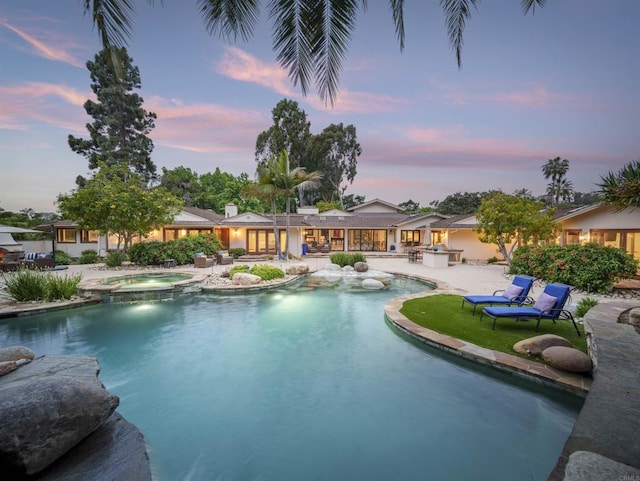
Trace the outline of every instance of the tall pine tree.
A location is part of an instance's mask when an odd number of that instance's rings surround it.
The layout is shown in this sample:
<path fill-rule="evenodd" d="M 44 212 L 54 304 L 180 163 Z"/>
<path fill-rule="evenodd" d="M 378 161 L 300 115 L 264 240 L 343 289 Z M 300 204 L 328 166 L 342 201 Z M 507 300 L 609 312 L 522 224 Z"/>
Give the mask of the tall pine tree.
<path fill-rule="evenodd" d="M 154 121 L 157 117 L 155 113 L 147 112 L 142 106 L 144 99 L 132 91 L 141 87 L 140 73 L 138 67 L 134 66 L 124 47 L 115 52 L 119 61 L 117 67 L 119 71 L 114 71 L 113 52 L 109 49 L 104 49 L 95 56 L 95 60 L 86 63 L 92 80 L 91 88 L 97 98 L 97 102 L 88 99 L 84 105 L 86 112 L 94 119 L 94 123 L 86 124 L 91 139 L 79 138 L 69 135 L 68 142 L 71 149 L 87 158 L 91 170 L 97 169 L 100 161 L 108 166 L 126 165 L 130 171 L 141 175 L 148 184 L 156 179 L 156 167 L 150 156 L 153 149 L 153 141 L 147 136 L 155 126 Z M 75 182 L 81 187 L 86 183 L 86 179 L 79 175 Z"/>

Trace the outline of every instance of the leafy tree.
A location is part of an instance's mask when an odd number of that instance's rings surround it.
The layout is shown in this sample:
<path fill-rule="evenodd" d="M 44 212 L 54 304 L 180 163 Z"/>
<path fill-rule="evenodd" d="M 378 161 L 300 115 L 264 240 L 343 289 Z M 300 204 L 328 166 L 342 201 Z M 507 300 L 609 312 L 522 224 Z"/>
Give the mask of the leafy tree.
<path fill-rule="evenodd" d="M 543 165 L 542 170 L 545 179 L 551 179 L 551 182 L 547 186 L 546 192 L 549 196 L 551 200 L 551 204 L 555 206 L 559 205 L 560 200 L 570 201 L 573 193 L 573 187 L 571 181 L 566 179 L 566 174 L 569 169 L 569 161 L 566 159 L 562 159 L 559 157 L 549 159 L 547 163 Z"/>
<path fill-rule="evenodd" d="M 352 208 L 365 203 L 365 196 L 359 195 L 350 194 L 348 195 L 343 195 L 342 199 L 342 203 L 343 209 L 347 209 Z"/>
<path fill-rule="evenodd" d="M 333 104 L 337 96 L 339 77 L 352 33 L 357 25 L 358 14 L 366 9 L 367 2 L 354 0 L 269 0 L 269 17 L 273 22 L 273 46 L 279 64 L 287 70 L 294 85 L 299 85 L 304 95 L 315 82 L 321 99 Z M 235 40 L 239 37 L 245 41 L 251 36 L 260 16 L 260 2 L 253 0 L 198 0 L 198 6 L 207 31 L 228 40 Z M 132 19 L 134 12 L 134 2 L 118 0 L 83 0 L 85 14 L 89 14 L 105 48 L 113 46 L 124 46 L 131 33 Z M 471 5 L 476 6 L 479 0 L 441 0 L 449 39 L 460 68 L 464 26 L 471 16 Z M 404 1 L 388 0 L 401 52 L 404 48 Z M 546 0 L 521 0 L 523 14 L 545 5 Z"/>
<path fill-rule="evenodd" d="M 302 167 L 307 144 L 310 137 L 310 123 L 307 119 L 306 113 L 295 100 L 283 99 L 277 103 L 272 112 L 273 125 L 259 134 L 256 141 L 255 158 L 258 164 L 266 165 L 274 156 L 276 157 L 283 151 L 287 152 L 293 167 Z"/>
<path fill-rule="evenodd" d="M 300 108 L 297 102 L 283 98 L 272 111 L 273 126 L 258 135 L 256 142 L 255 159 L 259 165 L 266 165 L 272 157 L 277 156 L 283 151 L 287 152 L 293 168 L 301 167 L 309 171 L 321 171 L 323 176 L 314 189 L 298 190 L 298 204 L 303 205 L 312 205 L 319 200 L 330 202 L 335 200 L 339 202 L 346 189 L 345 182 L 352 183 L 357 172 L 357 158 L 361 153 L 361 148 L 357 140 L 356 129 L 354 125 L 331 124 L 318 135 L 312 135 L 305 111 Z"/>
<path fill-rule="evenodd" d="M 402 208 L 406 213 L 411 214 L 416 213 L 420 210 L 420 206 L 418 202 L 414 202 L 413 200 L 409 199 L 409 200 L 398 204 L 398 206 Z"/>
<path fill-rule="evenodd" d="M 318 201 L 315 205 L 320 213 L 328 211 L 333 209 L 342 210 L 343 206 L 339 203 L 338 202 L 334 202 Z"/>
<path fill-rule="evenodd" d="M 525 188 L 520 188 L 522 189 L 518 189 L 513 192 L 513 195 L 517 197 L 529 199 L 534 200 L 535 198 L 533 194 L 530 190 Z"/>
<path fill-rule="evenodd" d="M 640 161 L 633 161 L 625 166 L 616 173 L 610 172 L 605 176 L 601 178 L 601 183 L 597 184 L 600 189 L 598 193 L 602 201 L 614 205 L 619 211 L 629 207 L 640 207 Z"/>
<path fill-rule="evenodd" d="M 89 169 L 95 170 L 100 162 L 108 166 L 119 164 L 126 165 L 129 170 L 141 175 L 147 183 L 155 179 L 156 167 L 150 157 L 153 147 L 153 143 L 148 135 L 154 127 L 155 113 L 147 112 L 142 106 L 144 99 L 132 91 L 141 87 L 139 68 L 134 66 L 125 49 L 121 48 L 117 53 L 120 60 L 121 73 L 116 72 L 110 59 L 110 52 L 106 49 L 96 54 L 94 62 L 86 62 L 91 75 L 91 89 L 96 94 L 97 102 L 88 99 L 84 104 L 85 112 L 95 120 L 86 126 L 90 136 L 88 140 L 68 135 L 68 144 L 73 151 L 87 158 L 89 162 Z M 81 187 L 87 179 L 78 176 L 76 183 Z M 127 171 L 122 171 L 125 176 Z"/>
<path fill-rule="evenodd" d="M 160 178 L 160 186 L 165 188 L 175 196 L 181 199 L 184 205 L 192 207 L 196 206 L 196 199 L 201 193 L 202 187 L 200 183 L 200 179 L 198 174 L 189 168 L 181 166 L 172 169 L 162 168 L 162 174 Z"/>
<path fill-rule="evenodd" d="M 357 142 L 356 127 L 352 125 L 345 126 L 341 124 L 332 124 L 325 128 L 320 134 L 312 136 L 308 144 L 307 154 L 303 165 L 306 169 L 322 172 L 323 176 L 313 193 L 322 200 L 330 202 L 334 200 L 340 202 L 346 189 L 345 182 L 352 183 L 357 173 L 357 158 L 362 152 L 361 145 Z"/>
<path fill-rule="evenodd" d="M 195 207 L 212 210 L 220 213 L 224 212 L 226 204 L 232 202 L 237 206 L 240 213 L 248 211 L 261 212 L 268 210 L 268 205 L 258 199 L 245 196 L 243 192 L 244 187 L 252 183 L 247 174 L 243 172 L 237 177 L 229 173 L 223 172 L 218 168 L 213 172 L 200 175 L 188 168 L 180 166 L 173 169 L 162 168 L 163 172 L 160 181 L 160 185 L 168 190 L 182 200 L 185 205 Z"/>
<path fill-rule="evenodd" d="M 474 231 L 479 233 L 480 242 L 497 244 L 499 250 L 510 267 L 512 263 L 512 255 L 515 249 L 530 242 L 535 243 L 553 238 L 560 231 L 561 225 L 552 220 L 552 213 L 543 211 L 544 204 L 532 200 L 498 192 L 494 192 L 483 199 L 476 215 L 478 222 Z"/>
<path fill-rule="evenodd" d="M 435 201 L 430 204 L 439 213 L 447 215 L 470 214 L 475 213 L 479 207 L 483 198 L 492 192 L 470 192 L 458 193 L 448 195 L 442 202 Z"/>
<path fill-rule="evenodd" d="M 588 192 L 584 193 L 580 192 L 574 192 L 573 197 L 573 204 L 577 206 L 587 205 L 596 203 L 600 200 L 598 192 Z"/>
<path fill-rule="evenodd" d="M 145 236 L 151 231 L 171 222 L 181 209 L 181 201 L 165 189 L 160 187 L 149 190 L 142 175 L 130 173 L 126 166 L 121 164 L 109 166 L 99 162 L 99 168 L 83 187 L 78 187 L 71 194 L 58 196 L 57 202 L 63 217 L 73 219 L 81 229 L 97 230 L 103 235 L 110 233 L 118 237 L 118 249 L 122 244 L 126 251 L 135 235 Z"/>

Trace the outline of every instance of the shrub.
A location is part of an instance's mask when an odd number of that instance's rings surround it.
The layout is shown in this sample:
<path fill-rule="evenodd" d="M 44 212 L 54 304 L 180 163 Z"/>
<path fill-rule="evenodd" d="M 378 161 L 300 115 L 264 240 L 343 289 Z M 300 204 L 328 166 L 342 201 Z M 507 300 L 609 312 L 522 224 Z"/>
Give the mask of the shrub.
<path fill-rule="evenodd" d="M 59 250 L 55 250 L 55 263 L 58 265 L 68 265 L 72 264 L 72 259 L 66 252 Z"/>
<path fill-rule="evenodd" d="M 285 277 L 285 273 L 280 269 L 276 267 L 268 265 L 264 265 L 256 264 L 248 271 L 252 274 L 257 275 L 264 281 L 266 281 Z"/>
<path fill-rule="evenodd" d="M 20 269 L 18 271 L 2 275 L 8 294 L 14 299 L 19 302 L 43 301 L 51 301 L 59 299 L 68 299 L 77 293 L 77 286 L 81 279 L 81 275 L 65 276 L 64 277 L 56 276 L 50 273 L 44 273 L 27 269 Z"/>
<path fill-rule="evenodd" d="M 208 256 L 213 255 L 221 248 L 221 244 L 218 238 L 213 234 L 203 234 L 199 235 L 186 237 L 165 242 L 155 241 L 141 242 L 133 245 L 129 248 L 128 253 L 130 260 L 136 264 L 141 265 L 161 265 L 165 260 L 174 259 L 177 265 L 183 265 L 192 263 L 196 253 L 201 252 Z"/>
<path fill-rule="evenodd" d="M 230 269 L 229 276 L 231 280 L 235 274 L 236 273 L 240 272 L 245 273 L 249 272 L 249 266 L 247 265 L 235 265 Z"/>
<path fill-rule="evenodd" d="M 366 257 L 361 253 L 354 253 L 338 252 L 330 254 L 330 259 L 331 263 L 336 264 L 342 267 L 349 265 L 353 267 L 356 262 L 366 262 Z"/>
<path fill-rule="evenodd" d="M 77 286 L 81 279 L 81 274 L 60 276 L 49 274 L 46 280 L 46 289 L 45 300 L 50 301 L 61 299 L 69 299 L 77 294 Z"/>
<path fill-rule="evenodd" d="M 97 262 L 98 262 L 99 258 L 97 251 L 92 249 L 87 249 L 89 250 L 84 250 L 81 252 L 81 256 L 79 257 L 78 262 L 80 264 L 93 264 Z"/>
<path fill-rule="evenodd" d="M 598 300 L 590 297 L 586 297 L 581 299 L 578 303 L 575 313 L 577 317 L 583 317 L 590 309 L 598 304 Z"/>
<path fill-rule="evenodd" d="M 246 254 L 246 249 L 242 248 L 232 248 L 228 249 L 229 254 L 233 256 L 235 258 L 233 259 L 237 259 L 241 256 L 242 256 Z"/>
<path fill-rule="evenodd" d="M 616 281 L 623 278 L 629 278 L 635 276 L 638 269 L 638 262 L 621 249 L 591 243 L 583 245 L 574 244 L 565 246 L 550 245 L 546 246 L 522 246 L 514 252 L 511 268 L 511 274 L 527 274 L 549 282 L 564 283 L 588 292 L 603 293 L 609 292 Z"/>
<path fill-rule="evenodd" d="M 109 267 L 117 267 L 121 266 L 126 259 L 126 254 L 122 251 L 112 251 L 107 253 L 105 260 L 105 264 Z"/>
<path fill-rule="evenodd" d="M 42 273 L 27 269 L 20 269 L 11 273 L 2 273 L 2 277 L 5 284 L 5 288 L 8 294 L 14 299 L 19 302 L 26 302 L 44 300 L 46 291 L 46 280 Z"/>
<path fill-rule="evenodd" d="M 495 256 L 492 257 L 488 259 L 487 258 L 487 263 L 490 264 L 497 263 L 499 261 L 497 257 Z"/>

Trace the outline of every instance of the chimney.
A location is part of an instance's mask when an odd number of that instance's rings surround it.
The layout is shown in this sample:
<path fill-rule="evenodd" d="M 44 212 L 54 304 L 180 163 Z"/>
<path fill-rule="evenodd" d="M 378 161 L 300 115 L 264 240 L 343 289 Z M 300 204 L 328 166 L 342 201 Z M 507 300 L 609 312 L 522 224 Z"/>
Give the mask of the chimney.
<path fill-rule="evenodd" d="M 225 218 L 227 218 L 237 216 L 238 212 L 237 210 L 237 206 L 233 203 L 227 203 L 225 206 Z"/>

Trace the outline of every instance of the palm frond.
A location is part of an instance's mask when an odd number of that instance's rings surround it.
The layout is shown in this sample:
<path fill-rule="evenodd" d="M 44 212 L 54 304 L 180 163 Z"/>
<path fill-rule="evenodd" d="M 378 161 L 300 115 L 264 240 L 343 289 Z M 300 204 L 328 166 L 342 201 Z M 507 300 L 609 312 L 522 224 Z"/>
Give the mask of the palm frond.
<path fill-rule="evenodd" d="M 404 49 L 404 41 L 405 37 L 404 24 L 403 14 L 404 8 L 404 0 L 390 0 L 390 5 L 392 12 L 393 19 L 395 27 L 396 34 L 400 45 L 400 50 L 403 51 Z"/>
<path fill-rule="evenodd" d="M 313 36 L 312 21 L 312 5 L 316 2 L 300 0 L 282 0 L 278 1 L 272 0 L 270 3 L 269 16 L 274 25 L 273 38 L 273 48 L 277 55 L 277 60 L 283 68 L 287 70 L 289 77 L 295 86 L 299 84 L 303 94 L 306 95 L 313 81 L 314 72 L 311 40 Z"/>
<path fill-rule="evenodd" d="M 131 37 L 132 17 L 134 10 L 132 0 L 84 0 L 84 13 L 91 15 L 93 25 L 97 30 L 104 48 L 123 47 L 127 45 L 127 41 Z"/>
<path fill-rule="evenodd" d="M 455 52 L 458 67 L 461 67 L 461 55 L 463 43 L 463 33 L 466 22 L 470 17 L 470 6 L 476 7 L 476 3 L 480 0 L 440 0 L 440 4 L 444 11 L 445 17 L 445 21 L 449 38 L 451 45 Z"/>
<path fill-rule="evenodd" d="M 546 4 L 546 0 L 522 0 L 522 8 L 523 14 L 526 14 L 531 10 L 534 15 L 535 13 L 535 8 L 537 4 L 540 8 L 543 8 Z"/>
<path fill-rule="evenodd" d="M 316 2 L 318 7 L 314 10 L 315 20 L 312 24 L 315 29 L 312 45 L 312 51 L 315 67 L 315 76 L 318 92 L 322 100 L 326 103 L 334 104 L 338 90 L 339 76 L 345 56 L 351 34 L 355 27 L 358 5 L 358 0 L 323 0 Z"/>
<path fill-rule="evenodd" d="M 259 15 L 260 9 L 258 0 L 198 0 L 198 5 L 202 19 L 206 29 L 210 35 L 216 35 L 222 38 L 236 40 L 239 36 L 244 42 L 250 38 L 259 19 Z"/>

